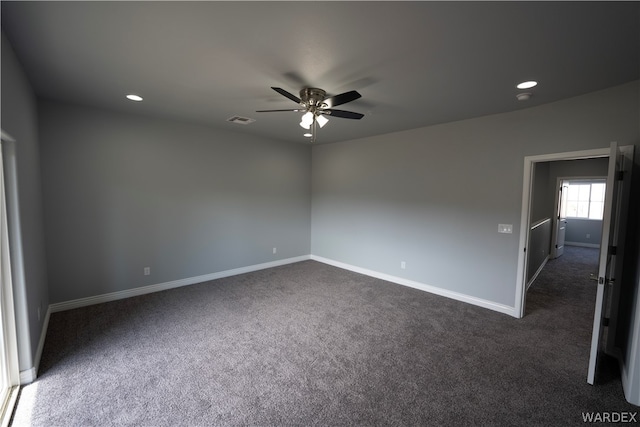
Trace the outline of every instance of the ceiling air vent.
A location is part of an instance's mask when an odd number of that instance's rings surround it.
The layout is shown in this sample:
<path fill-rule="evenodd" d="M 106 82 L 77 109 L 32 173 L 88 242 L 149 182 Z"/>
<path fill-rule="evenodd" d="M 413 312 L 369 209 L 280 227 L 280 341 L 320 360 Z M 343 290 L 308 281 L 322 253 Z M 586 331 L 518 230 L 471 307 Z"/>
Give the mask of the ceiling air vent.
<path fill-rule="evenodd" d="M 255 119 L 253 119 L 245 117 L 237 116 L 233 116 L 229 118 L 228 117 L 227 121 L 239 124 L 246 125 L 255 122 Z"/>

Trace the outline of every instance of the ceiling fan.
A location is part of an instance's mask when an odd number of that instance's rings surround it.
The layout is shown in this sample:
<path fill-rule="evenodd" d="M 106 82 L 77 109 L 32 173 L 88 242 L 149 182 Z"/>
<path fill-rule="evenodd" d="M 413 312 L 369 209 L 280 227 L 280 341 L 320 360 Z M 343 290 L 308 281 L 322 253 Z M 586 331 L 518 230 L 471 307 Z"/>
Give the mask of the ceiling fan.
<path fill-rule="evenodd" d="M 304 135 L 312 138 L 311 142 L 315 142 L 317 126 L 318 125 L 322 128 L 328 121 L 327 116 L 351 119 L 361 119 L 365 115 L 358 113 L 349 111 L 334 109 L 333 107 L 353 101 L 361 97 L 359 93 L 354 90 L 333 96 L 327 97 L 326 92 L 318 88 L 303 88 L 300 92 L 300 98 L 281 88 L 272 87 L 272 89 L 293 101 L 299 104 L 302 108 L 288 109 L 266 110 L 259 110 L 255 112 L 282 112 L 286 111 L 299 112 L 304 112 L 300 124 L 301 127 L 310 131 Z"/>

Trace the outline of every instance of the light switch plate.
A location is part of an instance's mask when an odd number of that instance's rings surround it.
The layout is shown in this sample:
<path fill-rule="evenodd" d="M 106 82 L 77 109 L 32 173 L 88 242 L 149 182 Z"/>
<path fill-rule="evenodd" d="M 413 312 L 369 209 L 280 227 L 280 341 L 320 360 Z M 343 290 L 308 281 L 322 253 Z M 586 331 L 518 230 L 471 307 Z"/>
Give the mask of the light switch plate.
<path fill-rule="evenodd" d="M 498 227 L 498 232 L 501 233 L 512 234 L 513 225 L 511 224 L 499 224 Z"/>

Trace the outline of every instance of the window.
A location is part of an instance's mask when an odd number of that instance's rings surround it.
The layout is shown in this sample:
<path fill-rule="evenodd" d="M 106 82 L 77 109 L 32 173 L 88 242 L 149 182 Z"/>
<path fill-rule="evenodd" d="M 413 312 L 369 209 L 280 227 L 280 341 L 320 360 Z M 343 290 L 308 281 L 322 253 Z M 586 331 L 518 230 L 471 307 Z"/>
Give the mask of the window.
<path fill-rule="evenodd" d="M 598 181 L 584 182 L 569 182 L 566 206 L 566 216 L 570 218 L 580 218 L 598 220 L 603 220 L 604 202 L 606 183 L 603 181 Z"/>

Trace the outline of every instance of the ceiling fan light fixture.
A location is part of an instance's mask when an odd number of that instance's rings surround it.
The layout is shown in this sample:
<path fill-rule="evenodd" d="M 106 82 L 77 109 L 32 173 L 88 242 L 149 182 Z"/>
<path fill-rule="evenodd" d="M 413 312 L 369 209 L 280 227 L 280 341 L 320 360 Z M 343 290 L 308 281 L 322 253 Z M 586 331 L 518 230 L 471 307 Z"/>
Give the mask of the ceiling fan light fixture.
<path fill-rule="evenodd" d="M 311 124 L 312 123 L 313 123 L 314 114 L 310 111 L 307 111 L 302 117 L 302 122 Z"/>
<path fill-rule="evenodd" d="M 306 129 L 310 129 L 310 127 L 313 123 L 314 119 L 314 115 L 310 110 L 303 115 L 301 119 L 300 126 Z"/>
<path fill-rule="evenodd" d="M 314 135 L 311 133 L 306 133 L 302 135 L 305 137 L 311 137 Z"/>
<path fill-rule="evenodd" d="M 316 117 L 317 124 L 318 123 L 321 128 L 330 120 L 323 115 L 321 114 Z"/>

